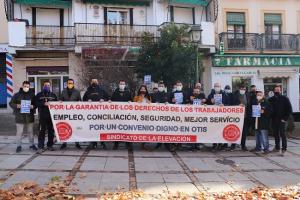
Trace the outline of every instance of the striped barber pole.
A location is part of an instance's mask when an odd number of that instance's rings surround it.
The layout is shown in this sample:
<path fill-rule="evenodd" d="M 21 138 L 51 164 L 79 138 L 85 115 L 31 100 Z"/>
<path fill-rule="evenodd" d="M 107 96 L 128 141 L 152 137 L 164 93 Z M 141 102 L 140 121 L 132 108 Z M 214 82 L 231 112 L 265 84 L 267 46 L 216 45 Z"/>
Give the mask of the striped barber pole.
<path fill-rule="evenodd" d="M 13 79 L 12 74 L 13 70 L 12 63 L 12 57 L 11 55 L 7 53 L 6 56 L 6 80 L 7 84 L 6 82 L 7 90 L 7 97 L 10 98 L 13 96 Z"/>

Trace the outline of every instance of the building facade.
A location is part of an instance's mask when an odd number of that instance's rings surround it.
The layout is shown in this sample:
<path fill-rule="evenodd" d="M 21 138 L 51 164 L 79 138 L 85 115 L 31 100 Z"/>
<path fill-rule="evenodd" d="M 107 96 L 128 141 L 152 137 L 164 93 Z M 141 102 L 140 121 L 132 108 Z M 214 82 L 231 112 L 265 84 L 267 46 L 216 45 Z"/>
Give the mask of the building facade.
<path fill-rule="evenodd" d="M 36 93 L 40 91 L 45 80 L 50 80 L 52 84 L 52 89 L 58 96 L 66 85 L 66 81 L 69 77 L 74 79 L 76 86 L 82 90 L 87 86 L 87 77 L 93 76 L 100 79 L 106 86 L 113 89 L 113 83 L 117 82 L 120 77 L 133 83 L 135 78 L 133 69 L 142 35 L 146 32 L 150 33 L 155 41 L 160 35 L 160 28 L 170 22 L 188 24 L 192 27 L 201 27 L 201 41 L 196 41 L 197 49 L 204 53 L 204 59 L 205 67 L 211 68 L 211 54 L 215 52 L 214 24 L 210 21 L 212 5 L 204 0 L 126 0 L 107 1 L 103 0 L 56 0 L 50 1 L 42 0 L 38 1 L 32 0 L 14 0 L 12 18 L 9 23 L 9 50 L 13 57 L 13 65 L 14 91 L 21 86 L 22 81 L 28 79 Z M 204 69 L 203 76 L 207 78 L 211 71 Z"/>
<path fill-rule="evenodd" d="M 237 89 L 240 84 L 255 85 L 259 88 L 264 90 L 266 94 L 273 89 L 275 85 L 281 85 L 283 89 L 282 92 L 290 98 L 294 113 L 299 111 L 299 80 L 300 58 L 300 2 L 293 0 L 284 0 L 280 1 L 272 0 L 249 0 L 245 1 L 231 0 L 221 0 L 219 6 L 219 17 L 216 24 L 217 36 L 219 51 L 214 57 L 212 71 L 211 70 L 212 82 L 221 82 L 223 86 L 228 85 L 232 86 L 233 90 Z"/>

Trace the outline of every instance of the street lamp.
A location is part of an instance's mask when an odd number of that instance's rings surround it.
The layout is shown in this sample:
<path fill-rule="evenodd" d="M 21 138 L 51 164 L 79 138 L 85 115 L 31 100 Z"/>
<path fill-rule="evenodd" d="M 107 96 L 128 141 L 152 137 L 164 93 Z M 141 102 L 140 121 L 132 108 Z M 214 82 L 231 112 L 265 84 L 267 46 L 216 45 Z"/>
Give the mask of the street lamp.
<path fill-rule="evenodd" d="M 193 41 L 191 42 L 195 45 L 196 53 L 196 82 L 200 81 L 199 80 L 199 71 L 198 54 L 198 44 L 202 43 L 201 42 L 201 34 L 202 30 L 200 25 L 192 25 L 189 31 L 190 41 Z"/>

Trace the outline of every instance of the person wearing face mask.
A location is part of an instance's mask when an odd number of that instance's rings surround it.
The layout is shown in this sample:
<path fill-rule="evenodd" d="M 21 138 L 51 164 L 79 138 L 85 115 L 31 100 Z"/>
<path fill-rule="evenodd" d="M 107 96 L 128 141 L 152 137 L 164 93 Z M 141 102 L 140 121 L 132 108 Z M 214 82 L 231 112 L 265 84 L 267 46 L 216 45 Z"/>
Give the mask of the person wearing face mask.
<path fill-rule="evenodd" d="M 165 90 L 165 86 L 163 82 L 161 82 L 163 81 L 159 82 L 158 87 L 158 92 L 157 92 L 153 94 L 151 99 L 152 101 L 152 103 L 167 103 L 168 101 L 168 96 Z"/>
<path fill-rule="evenodd" d="M 280 140 L 282 140 L 282 153 L 284 153 L 287 149 L 287 140 L 285 131 L 286 127 L 286 124 L 289 117 L 292 113 L 292 107 L 289 98 L 281 94 L 281 88 L 278 84 L 274 89 L 274 96 L 269 99 L 269 101 L 272 107 L 273 111 L 273 113 L 271 117 L 272 123 L 272 128 L 275 139 L 275 147 L 273 151 L 275 152 L 279 152 L 280 150 Z"/>
<path fill-rule="evenodd" d="M 243 151 L 247 151 L 248 150 L 246 146 L 246 138 L 249 132 L 249 128 L 251 127 L 251 117 L 252 115 L 251 110 L 251 106 L 252 104 L 250 100 L 249 95 L 246 91 L 246 87 L 244 85 L 240 85 L 239 90 L 236 91 L 233 95 L 233 105 L 239 105 L 245 107 L 244 124 L 242 132 L 241 145 L 241 147 Z M 252 97 L 252 101 L 254 100 Z"/>
<path fill-rule="evenodd" d="M 259 152 L 264 151 L 262 152 L 267 153 L 269 152 L 269 148 L 268 133 L 270 125 L 270 117 L 272 113 L 272 109 L 270 105 L 266 99 L 265 99 L 263 91 L 260 90 L 256 91 L 256 102 L 251 104 L 252 110 L 252 115 L 251 119 L 252 121 L 251 126 L 255 133 L 256 143 L 256 148 L 250 151 Z"/>
<path fill-rule="evenodd" d="M 108 101 L 109 98 L 107 92 L 101 87 L 100 86 L 98 80 L 98 79 L 93 78 L 95 79 L 91 79 L 90 85 L 85 93 L 83 97 L 83 101 L 92 101 L 94 102 L 99 101 L 101 102 Z M 97 142 L 91 142 L 89 146 L 90 149 L 95 149 L 97 146 Z M 107 149 L 106 144 L 103 142 L 101 142 L 103 149 Z"/>
<path fill-rule="evenodd" d="M 209 106 L 210 105 L 216 105 L 221 106 L 228 105 L 228 100 L 225 93 L 221 88 L 221 84 L 219 83 L 214 83 L 214 89 L 212 89 L 210 94 L 209 95 L 207 101 Z M 213 143 L 212 150 L 222 150 L 224 145 L 225 144 L 219 143 Z"/>
<path fill-rule="evenodd" d="M 39 112 L 39 121 L 40 129 L 38 137 L 38 149 L 39 147 L 38 153 L 42 153 L 44 150 L 44 146 L 46 130 L 48 131 L 48 140 L 47 144 L 48 150 L 53 151 L 54 151 L 53 145 L 54 143 L 54 131 L 52 122 L 49 109 L 48 107 L 50 101 L 56 101 L 58 100 L 56 95 L 52 92 L 51 91 L 51 85 L 49 81 L 45 81 L 43 85 L 43 90 L 39 93 L 36 96 L 36 104 L 38 108 Z"/>
<path fill-rule="evenodd" d="M 119 83 L 118 87 L 114 92 L 111 98 L 111 101 L 118 102 L 130 102 L 132 99 L 131 93 L 129 89 L 126 86 L 126 82 L 124 80 L 120 80 Z M 119 146 L 119 142 L 114 142 L 113 150 L 117 150 Z M 131 146 L 130 143 L 126 143 L 126 145 L 128 149 L 132 147 Z"/>
<path fill-rule="evenodd" d="M 65 88 L 62 92 L 60 97 L 60 101 L 81 101 L 81 98 L 80 91 L 75 88 L 74 87 L 74 80 L 72 79 L 68 79 L 67 82 L 67 88 Z M 67 143 L 65 142 L 61 145 L 60 149 L 65 149 L 67 147 Z M 79 142 L 76 142 L 75 145 L 77 149 L 81 149 Z"/>
<path fill-rule="evenodd" d="M 175 104 L 185 104 L 189 103 L 189 98 L 187 94 L 183 91 L 183 85 L 181 81 L 177 81 L 176 83 L 176 87 L 172 89 L 175 89 L 176 90 L 172 92 L 170 96 L 170 103 Z"/>
<path fill-rule="evenodd" d="M 17 132 L 16 135 L 16 139 L 17 147 L 16 152 L 19 153 L 22 149 L 21 144 L 22 146 L 22 137 L 24 130 L 25 125 L 26 127 L 30 146 L 29 148 L 36 151 L 38 149 L 37 148 L 34 144 L 33 128 L 34 124 L 34 112 L 35 108 L 36 108 L 34 99 L 35 97 L 34 93 L 30 90 L 30 82 L 26 81 L 24 81 L 22 85 L 22 88 L 20 88 L 19 92 L 13 95 L 9 104 L 10 106 L 13 110 L 15 116 L 16 128 Z M 24 101 L 28 102 L 27 112 L 21 109 L 22 105 L 22 101 L 24 105 Z"/>

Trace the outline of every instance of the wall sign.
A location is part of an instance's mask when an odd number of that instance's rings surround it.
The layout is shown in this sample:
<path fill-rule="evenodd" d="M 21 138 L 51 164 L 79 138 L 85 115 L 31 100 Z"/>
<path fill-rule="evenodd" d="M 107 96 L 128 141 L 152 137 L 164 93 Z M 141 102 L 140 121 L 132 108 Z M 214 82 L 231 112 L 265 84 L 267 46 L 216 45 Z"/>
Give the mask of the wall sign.
<path fill-rule="evenodd" d="M 296 56 L 268 55 L 247 56 L 243 55 L 227 55 L 223 56 L 215 56 L 213 59 L 213 66 L 216 67 L 234 67 L 238 66 L 245 67 L 255 67 L 260 66 L 258 67 L 279 66 L 300 66 L 300 56 Z"/>

